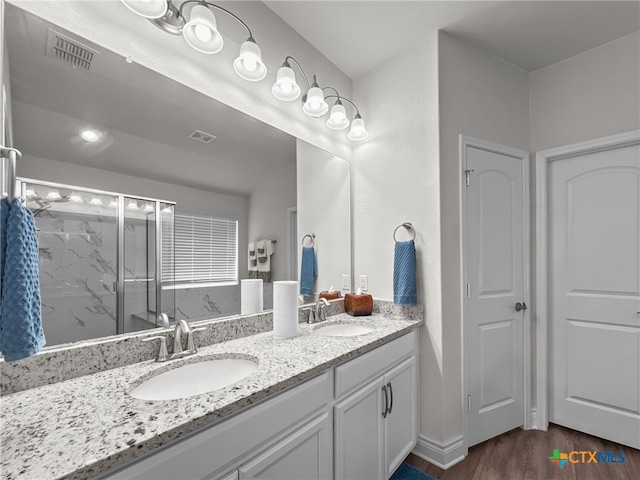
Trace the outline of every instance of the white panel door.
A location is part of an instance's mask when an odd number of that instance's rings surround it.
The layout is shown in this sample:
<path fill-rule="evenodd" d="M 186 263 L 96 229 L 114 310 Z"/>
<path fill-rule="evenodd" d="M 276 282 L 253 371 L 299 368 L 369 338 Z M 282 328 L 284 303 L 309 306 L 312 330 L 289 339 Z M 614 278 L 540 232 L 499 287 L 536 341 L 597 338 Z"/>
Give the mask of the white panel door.
<path fill-rule="evenodd" d="M 465 260 L 467 299 L 465 310 L 465 330 L 468 407 L 467 423 L 468 447 L 524 424 L 523 326 L 524 310 L 516 311 L 516 303 L 524 304 L 525 256 L 524 246 L 526 230 L 524 223 L 525 196 L 524 183 L 527 153 L 522 151 L 520 157 L 485 150 L 466 145 L 466 169 L 470 171 L 469 184 L 466 188 Z"/>
<path fill-rule="evenodd" d="M 550 361 L 549 366 L 550 390 L 549 421 L 640 449 L 640 312 L 640 251 L 640 146 L 634 145 L 551 161 L 549 167 L 549 277 L 548 284 Z"/>

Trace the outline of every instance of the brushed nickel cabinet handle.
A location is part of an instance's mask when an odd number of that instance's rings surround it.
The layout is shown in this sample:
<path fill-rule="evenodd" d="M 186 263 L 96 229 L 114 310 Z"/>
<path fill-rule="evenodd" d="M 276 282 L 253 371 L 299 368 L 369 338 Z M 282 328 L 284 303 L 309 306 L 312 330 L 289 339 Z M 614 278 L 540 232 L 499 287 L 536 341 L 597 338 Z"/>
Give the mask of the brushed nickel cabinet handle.
<path fill-rule="evenodd" d="M 388 405 L 387 386 L 385 385 L 383 386 L 382 387 L 382 392 L 384 395 L 385 402 L 384 407 L 382 413 L 383 418 L 387 418 L 386 417 L 388 413 Z"/>

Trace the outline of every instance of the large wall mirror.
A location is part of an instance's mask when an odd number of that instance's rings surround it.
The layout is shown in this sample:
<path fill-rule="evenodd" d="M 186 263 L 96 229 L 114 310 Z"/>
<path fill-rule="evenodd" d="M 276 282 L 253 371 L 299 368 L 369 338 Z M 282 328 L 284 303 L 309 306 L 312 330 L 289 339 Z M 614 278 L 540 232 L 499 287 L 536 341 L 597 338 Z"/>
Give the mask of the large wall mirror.
<path fill-rule="evenodd" d="M 167 312 L 169 319 L 201 320 L 239 314 L 241 302 L 239 280 L 257 275 L 249 271 L 249 245 L 270 244 L 269 271 L 259 273 L 264 280 L 264 309 L 272 308 L 272 281 L 298 279 L 302 239 L 311 234 L 319 266 L 313 292 L 342 287 L 344 274 L 351 274 L 349 162 L 298 139 L 46 21 L 5 2 L 3 71 L 9 82 L 13 145 L 24 153 L 16 168 L 21 194 L 35 217 L 39 240 L 43 320 L 49 347 L 158 326 L 158 313 Z M 200 253 L 215 250 L 205 261 Z M 207 268 L 215 272 L 207 278 Z"/>

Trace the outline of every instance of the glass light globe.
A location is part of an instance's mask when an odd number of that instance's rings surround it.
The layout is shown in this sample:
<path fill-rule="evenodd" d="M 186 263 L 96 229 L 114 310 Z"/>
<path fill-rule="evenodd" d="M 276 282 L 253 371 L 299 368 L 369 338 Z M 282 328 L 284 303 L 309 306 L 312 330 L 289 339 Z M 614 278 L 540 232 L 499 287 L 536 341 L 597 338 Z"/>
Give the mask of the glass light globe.
<path fill-rule="evenodd" d="M 266 76 L 267 70 L 265 65 L 262 60 L 260 47 L 252 39 L 248 39 L 241 46 L 239 55 L 234 62 L 234 69 L 239 76 L 244 79 L 250 81 L 260 81 Z"/>
<path fill-rule="evenodd" d="M 285 101 L 292 101 L 300 97 L 301 91 L 300 87 L 296 84 L 295 75 L 292 69 L 285 64 L 277 71 L 277 78 L 272 88 L 273 95 L 280 100 Z"/>

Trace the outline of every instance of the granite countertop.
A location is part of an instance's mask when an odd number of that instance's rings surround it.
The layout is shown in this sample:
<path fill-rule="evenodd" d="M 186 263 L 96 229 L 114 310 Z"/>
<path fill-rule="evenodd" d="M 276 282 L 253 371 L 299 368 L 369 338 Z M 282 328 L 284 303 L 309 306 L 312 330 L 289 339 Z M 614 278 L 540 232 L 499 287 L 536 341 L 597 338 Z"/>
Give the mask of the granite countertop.
<path fill-rule="evenodd" d="M 2 423 L 0 464 L 3 480 L 88 479 L 128 462 L 139 456 L 268 397 L 375 348 L 415 329 L 422 323 L 422 319 L 409 319 L 374 313 L 366 317 L 352 317 L 346 314 L 331 316 L 326 323 L 351 321 L 375 324 L 376 329 L 368 334 L 351 337 L 332 337 L 311 333 L 318 325 L 300 324 L 300 335 L 290 339 L 275 339 L 271 331 L 203 347 L 194 355 L 163 363 L 146 361 L 8 395 L 1 398 L 0 419 Z M 253 356 L 259 363 L 259 370 L 244 379 L 225 388 L 184 399 L 157 401 L 138 400 L 127 394 L 153 372 L 222 356 L 234 356 Z"/>

